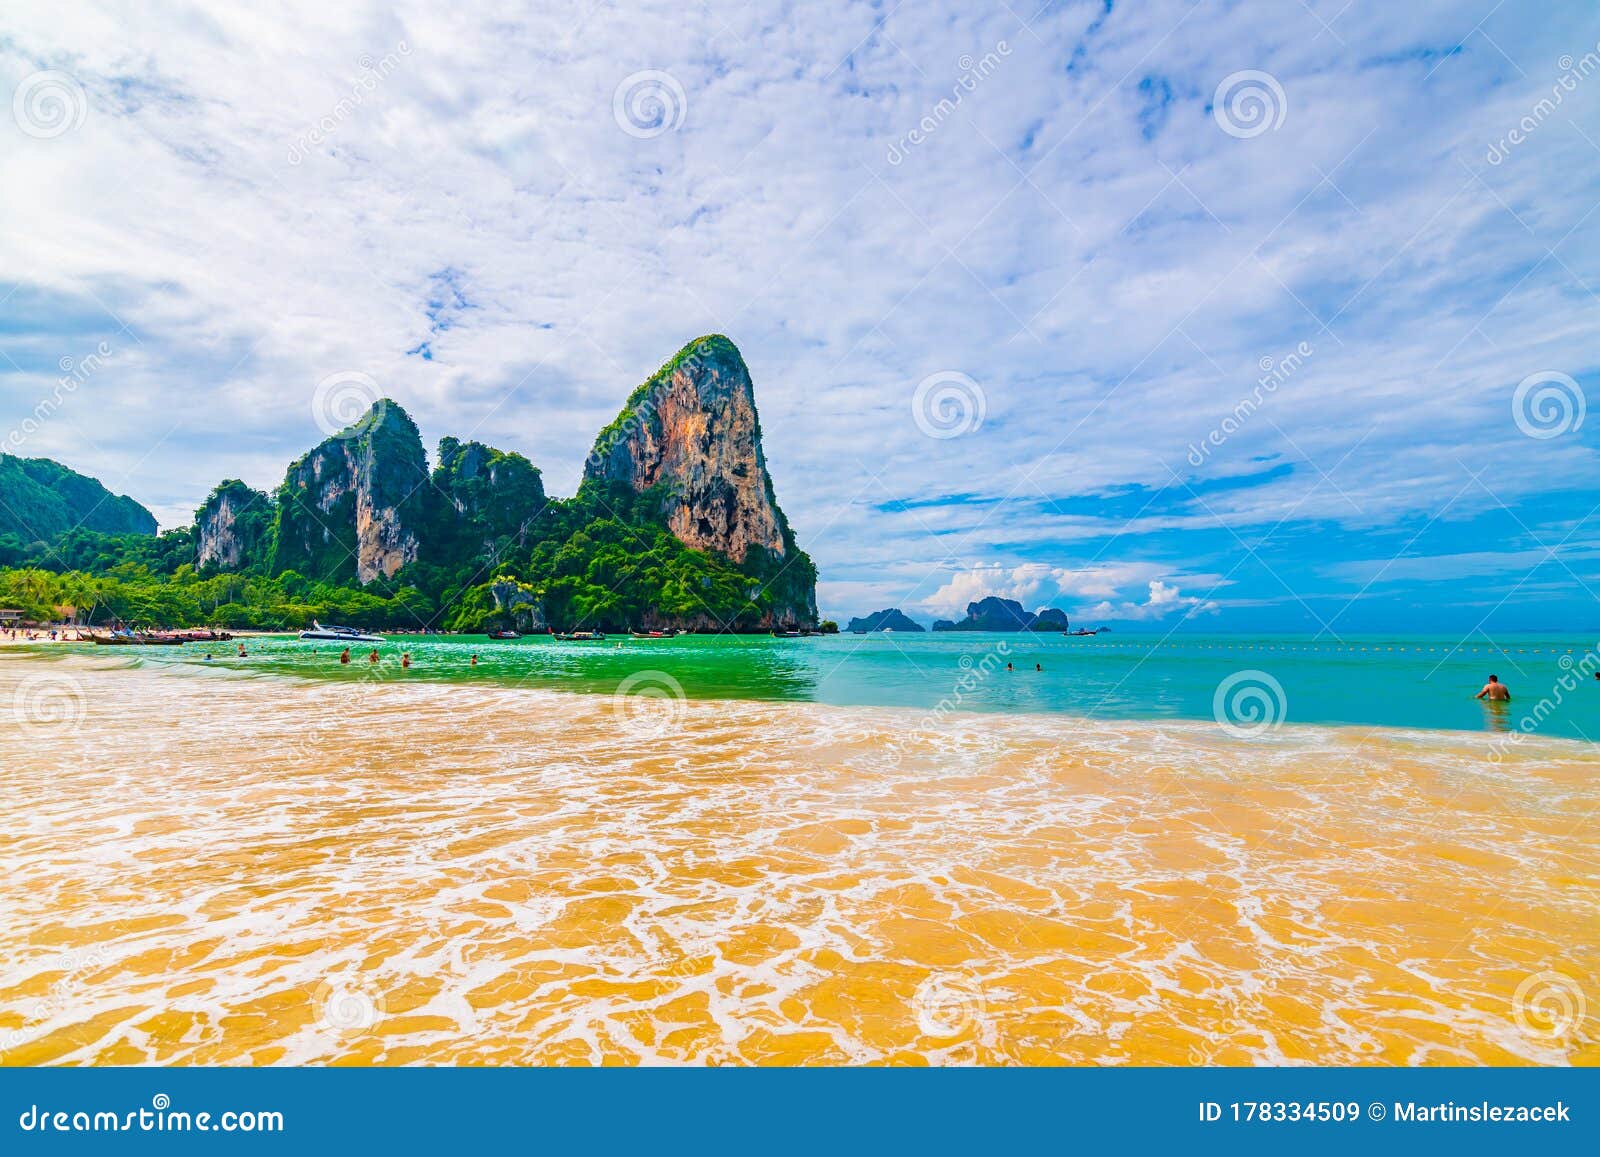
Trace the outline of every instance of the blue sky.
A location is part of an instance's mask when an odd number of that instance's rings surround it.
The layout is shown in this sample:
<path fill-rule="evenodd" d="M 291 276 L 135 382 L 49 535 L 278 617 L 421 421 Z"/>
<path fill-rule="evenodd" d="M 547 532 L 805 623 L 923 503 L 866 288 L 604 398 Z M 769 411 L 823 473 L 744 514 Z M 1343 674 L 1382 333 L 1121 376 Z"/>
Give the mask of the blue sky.
<path fill-rule="evenodd" d="M 270 16 L 198 6 L 49 5 L 0 16 L 0 403 L 13 435 L 47 397 L 49 414 L 7 445 L 68 462 L 179 524 L 222 476 L 269 487 L 326 426 L 330 379 L 399 398 L 433 442 L 445 433 L 529 454 L 556 493 L 572 492 L 591 439 L 637 382 L 698 333 L 727 332 L 751 365 L 778 497 L 822 572 L 822 609 L 842 617 L 896 604 L 926 621 L 992 592 L 1128 629 L 1366 631 L 1600 630 L 1597 417 L 1580 420 L 1600 383 L 1600 14 L 1591 3 L 1258 3 L 844 4 L 553 4 L 494 20 L 420 4 L 297 5 Z"/>

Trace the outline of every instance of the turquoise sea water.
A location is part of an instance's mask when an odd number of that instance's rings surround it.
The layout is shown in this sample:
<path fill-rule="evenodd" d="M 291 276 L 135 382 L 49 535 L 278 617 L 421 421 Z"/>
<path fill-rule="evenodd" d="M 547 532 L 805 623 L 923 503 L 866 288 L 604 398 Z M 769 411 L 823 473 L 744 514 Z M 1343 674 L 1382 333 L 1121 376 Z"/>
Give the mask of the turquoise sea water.
<path fill-rule="evenodd" d="M 665 640 L 610 639 L 599 643 L 561 643 L 542 636 L 495 643 L 480 636 L 394 637 L 381 647 L 381 677 L 526 686 L 590 693 L 682 694 L 688 696 L 1008 713 L 1051 713 L 1101 719 L 1222 719 L 1247 728 L 1260 721 L 1481 731 L 1531 731 L 1541 736 L 1600 741 L 1600 644 L 1593 640 L 1526 635 L 1465 642 L 1447 637 L 1357 637 L 1336 641 L 1297 637 L 1106 635 L 1091 638 L 965 633 L 885 634 L 783 640 L 762 636 L 689 636 Z M 356 681 L 372 676 L 362 647 L 349 668 L 338 665 L 339 646 L 274 636 L 249 640 L 245 659 L 226 643 L 209 648 L 214 666 Z M 165 664 L 203 664 L 208 648 L 193 644 L 180 648 L 117 649 L 115 657 Z M 1514 694 L 1511 704 L 1490 707 L 1473 699 L 1489 673 L 1496 673 Z M 402 672 L 397 661 L 408 650 L 414 666 Z"/>

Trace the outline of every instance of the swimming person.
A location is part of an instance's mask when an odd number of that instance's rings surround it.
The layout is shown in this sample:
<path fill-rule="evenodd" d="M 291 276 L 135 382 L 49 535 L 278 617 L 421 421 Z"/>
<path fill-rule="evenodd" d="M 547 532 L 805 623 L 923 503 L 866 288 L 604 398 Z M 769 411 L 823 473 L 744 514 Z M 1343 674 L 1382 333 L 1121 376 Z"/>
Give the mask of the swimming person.
<path fill-rule="evenodd" d="M 1500 683 L 1496 675 L 1490 674 L 1485 685 L 1475 697 L 1480 700 L 1486 699 L 1497 702 L 1509 702 L 1511 698 L 1509 691 L 1504 684 Z"/>
<path fill-rule="evenodd" d="M 350 648 L 346 646 L 343 650 L 339 658 L 340 665 L 348 665 L 351 661 Z"/>
<path fill-rule="evenodd" d="M 1042 664 L 1036 662 L 1035 668 L 1036 672 L 1042 672 Z"/>

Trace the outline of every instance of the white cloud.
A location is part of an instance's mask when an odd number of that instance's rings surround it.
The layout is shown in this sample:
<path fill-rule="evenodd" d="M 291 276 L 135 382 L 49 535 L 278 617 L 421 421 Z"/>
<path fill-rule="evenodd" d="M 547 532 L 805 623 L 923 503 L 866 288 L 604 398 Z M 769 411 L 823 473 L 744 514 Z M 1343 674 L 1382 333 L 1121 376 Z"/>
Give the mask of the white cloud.
<path fill-rule="evenodd" d="M 1215 612 L 1220 608 L 1216 601 L 1183 595 L 1179 589 L 1160 580 L 1151 580 L 1148 585 L 1148 597 L 1144 603 L 1103 601 L 1084 613 L 1097 620 L 1130 620 L 1143 621 L 1167 619 L 1178 613 L 1186 617 L 1197 614 Z"/>
<path fill-rule="evenodd" d="M 1146 585 L 1150 597 L 1146 604 L 1123 603 L 1123 607 L 1135 607 L 1140 613 L 1116 617 L 1155 618 L 1177 609 L 1201 607 L 1205 600 L 1181 598 L 1177 589 L 1152 575 L 1168 575 L 1170 568 L 1155 563 L 1131 562 L 1070 568 L 1031 563 L 1016 565 L 980 564 L 957 570 L 927 597 L 908 604 L 933 617 L 960 618 L 969 603 L 991 595 L 1017 600 L 1028 610 L 1037 610 L 1045 606 L 1077 605 L 1090 598 L 1113 598 L 1126 588 Z M 1196 576 L 1191 581 L 1220 586 L 1218 576 Z M 1105 600 L 1094 610 L 1103 615 L 1112 604 Z"/>
<path fill-rule="evenodd" d="M 572 491 L 591 439 L 636 384 L 690 337 L 720 329 L 738 342 L 753 370 L 777 495 L 835 595 L 857 611 L 895 599 L 953 614 L 981 592 L 1152 607 L 1132 596 L 1198 566 L 1226 570 L 1193 529 L 1271 530 L 1284 518 L 1380 529 L 1439 514 L 1479 469 L 1506 501 L 1600 483 L 1593 443 L 1520 437 L 1508 409 L 1516 382 L 1544 368 L 1592 378 L 1593 197 L 1600 157 L 1576 126 L 1600 115 L 1600 81 L 1589 80 L 1502 165 L 1483 155 L 1554 78 L 1557 57 L 1594 48 L 1582 15 L 1466 12 L 1435 5 L 1350 5 L 1329 34 L 1300 6 L 1197 11 L 1189 1 L 1043 7 L 1028 23 L 1005 6 L 913 5 L 889 11 L 825 0 L 796 22 L 748 5 L 712 2 L 686 24 L 681 6 L 657 1 L 617 8 L 558 2 L 515 22 L 403 1 L 251 9 L 75 3 L 12 6 L 0 50 L 0 202 L 4 308 L 29 314 L 0 335 L 0 404 L 26 414 L 49 388 L 55 363 L 105 334 L 122 351 L 27 448 L 97 475 L 177 521 L 224 475 L 267 486 L 319 435 L 309 405 L 317 380 L 342 369 L 370 373 L 416 416 L 427 437 L 474 436 L 530 455 L 556 493 Z M 1290 101 L 1282 128 L 1246 141 L 1223 134 L 1205 107 L 1222 75 L 1249 67 L 1273 73 Z M 40 68 L 70 71 L 89 101 L 83 125 L 52 140 L 23 135 L 9 114 L 13 90 Z M 943 369 L 968 374 L 986 393 L 982 428 L 941 442 L 921 435 L 909 409 L 917 382 Z M 686 96 L 682 127 L 641 141 L 612 120 L 618 82 L 649 68 L 672 74 Z M 1317 355 L 1199 470 L 1184 458 L 1254 384 L 1261 357 L 1279 357 L 1305 340 Z M 1003 39 L 1002 64 L 899 165 L 886 151 Z M 1166 486 L 1183 502 L 1124 512 L 1057 499 Z M 468 307 L 429 316 L 442 270 L 456 271 Z M 1218 490 L 1271 458 L 1294 468 L 1257 487 Z M 353 86 L 403 43 L 410 51 L 352 106 Z M 289 152 L 316 127 L 323 137 L 294 165 Z"/>

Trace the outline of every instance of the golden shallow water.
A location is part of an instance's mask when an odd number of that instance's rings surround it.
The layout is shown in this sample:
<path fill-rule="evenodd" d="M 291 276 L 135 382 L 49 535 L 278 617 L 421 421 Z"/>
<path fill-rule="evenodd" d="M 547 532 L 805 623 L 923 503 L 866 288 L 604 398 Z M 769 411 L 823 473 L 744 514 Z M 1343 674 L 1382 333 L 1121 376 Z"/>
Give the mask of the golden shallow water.
<path fill-rule="evenodd" d="M 1600 1062 L 1600 854 L 1596 850 L 1597 762 L 1586 744 L 1530 741 L 1491 763 L 1488 736 L 1294 727 L 1244 740 L 1204 724 L 1104 723 L 1040 716 L 954 717 L 931 734 L 911 712 L 791 704 L 638 701 L 464 685 L 328 683 L 13 654 L 0 657 L 0 710 L 9 705 L 0 777 L 0 1059 L 5 1063 L 523 1063 L 1436 1064 Z"/>

